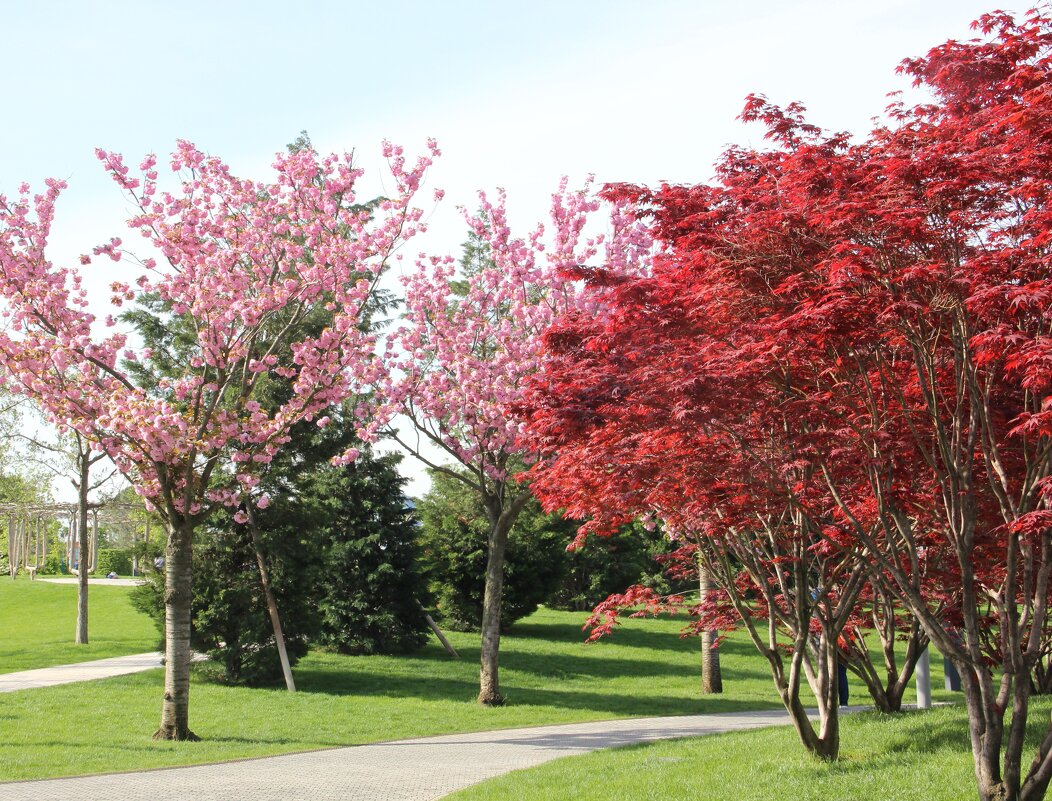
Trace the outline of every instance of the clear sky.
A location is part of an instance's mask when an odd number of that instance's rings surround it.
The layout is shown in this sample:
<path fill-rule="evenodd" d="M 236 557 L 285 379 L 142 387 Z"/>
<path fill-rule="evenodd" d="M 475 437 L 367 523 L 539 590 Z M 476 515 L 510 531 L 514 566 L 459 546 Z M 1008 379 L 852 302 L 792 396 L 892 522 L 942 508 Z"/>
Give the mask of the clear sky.
<path fill-rule="evenodd" d="M 762 92 L 776 102 L 803 101 L 815 123 L 834 130 L 864 131 L 887 104 L 886 93 L 909 86 L 895 71 L 897 63 L 949 38 L 969 38 L 969 21 L 999 5 L 1022 13 L 1029 5 L 970 0 L 755 0 L 746 4 L 711 0 L 468 2 L 459 1 L 287 2 L 228 0 L 54 0 L 32 3 L 3 0 L 0 41 L 5 63 L 5 109 L 0 121 L 0 193 L 13 193 L 23 179 L 36 186 L 49 175 L 71 183 L 58 209 L 51 258 L 63 262 L 121 231 L 125 202 L 92 156 L 95 146 L 122 152 L 135 164 L 145 152 L 167 153 L 180 137 L 224 158 L 237 172 L 265 178 L 272 155 L 306 128 L 319 150 L 356 150 L 363 167 L 379 167 L 379 141 L 387 137 L 417 154 L 432 135 L 444 150 L 428 182 L 447 191 L 446 201 L 434 212 L 429 251 L 456 252 L 464 236 L 454 207 L 474 204 L 475 189 L 506 187 L 514 221 L 533 226 L 562 174 L 577 182 L 594 172 L 599 181 L 690 182 L 705 180 L 720 151 L 729 143 L 755 141 L 757 134 L 734 120 L 749 92 Z"/>

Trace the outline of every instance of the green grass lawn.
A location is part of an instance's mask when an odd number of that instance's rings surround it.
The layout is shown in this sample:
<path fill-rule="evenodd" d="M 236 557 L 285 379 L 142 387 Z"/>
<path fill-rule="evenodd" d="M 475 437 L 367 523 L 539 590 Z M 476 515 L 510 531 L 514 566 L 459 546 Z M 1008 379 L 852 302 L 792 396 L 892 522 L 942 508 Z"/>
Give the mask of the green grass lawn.
<path fill-rule="evenodd" d="M 156 650 L 158 642 L 157 630 L 150 620 L 132 608 L 128 600 L 128 587 L 89 586 L 89 644 L 75 645 L 77 587 L 73 585 L 58 585 L 21 576 L 14 580 L 4 575 L 0 580 L 0 673 L 4 673 Z"/>
<path fill-rule="evenodd" d="M 846 716 L 843 722 L 841 760 L 828 764 L 807 756 L 790 727 L 777 728 L 633 746 L 562 759 L 534 768 L 515 772 L 479 784 L 449 796 L 450 801 L 665 801 L 672 799 L 733 799 L 739 801 L 790 799 L 797 801 L 888 801 L 913 798 L 929 801 L 959 801 L 976 797 L 975 782 L 963 707 L 947 707 L 889 717 L 875 712 Z M 1041 698 L 1034 700 L 1030 741 L 1035 744 L 1045 732 L 1052 699 Z"/>
<path fill-rule="evenodd" d="M 541 609 L 502 639 L 501 680 L 510 704 L 497 710 L 477 706 L 478 635 L 450 633 L 463 658 L 452 661 L 434 641 L 416 655 L 405 657 L 351 657 L 313 651 L 294 669 L 299 693 L 225 686 L 206 681 L 207 665 L 198 670 L 191 691 L 191 726 L 204 740 L 199 743 L 153 742 L 151 736 L 159 721 L 163 679 L 161 670 L 100 681 L 0 695 L 0 780 L 47 777 L 208 762 L 424 735 L 610 718 L 685 714 L 779 707 L 766 666 L 743 636 L 728 638 L 721 651 L 726 693 L 703 698 L 699 693 L 699 653 L 696 639 L 680 640 L 681 621 L 659 620 L 633 621 L 604 642 L 585 646 L 580 628 L 585 615 Z M 141 627 L 143 651 L 152 645 L 153 625 L 143 617 L 135 625 Z M 27 606 L 41 598 L 35 582 L 22 599 Z M 75 596 L 75 586 L 53 588 Z M 105 593 L 121 593 L 120 588 L 102 588 Z"/>

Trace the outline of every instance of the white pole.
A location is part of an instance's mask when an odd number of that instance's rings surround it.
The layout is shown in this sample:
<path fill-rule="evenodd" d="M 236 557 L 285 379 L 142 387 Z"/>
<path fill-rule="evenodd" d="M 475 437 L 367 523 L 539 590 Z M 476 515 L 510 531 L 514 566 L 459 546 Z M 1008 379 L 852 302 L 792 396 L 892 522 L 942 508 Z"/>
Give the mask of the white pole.
<path fill-rule="evenodd" d="M 920 709 L 929 709 L 932 705 L 932 697 L 929 648 L 927 646 L 923 651 L 918 659 L 915 670 L 917 699 L 917 707 Z"/>

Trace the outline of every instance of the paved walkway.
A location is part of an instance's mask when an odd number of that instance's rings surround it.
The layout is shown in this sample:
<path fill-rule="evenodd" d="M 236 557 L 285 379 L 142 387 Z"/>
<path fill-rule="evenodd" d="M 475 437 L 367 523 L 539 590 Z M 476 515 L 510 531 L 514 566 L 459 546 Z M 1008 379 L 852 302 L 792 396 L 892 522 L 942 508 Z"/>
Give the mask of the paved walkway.
<path fill-rule="evenodd" d="M 789 723 L 783 710 L 767 711 L 610 721 L 474 733 L 405 740 L 201 766 L 76 778 L 0 784 L 0 801 L 156 801 L 161 798 L 188 799 L 195 801 L 425 801 L 438 799 L 458 789 L 513 770 L 531 767 L 560 757 L 582 754 L 593 750 L 660 739 L 693 736 Z"/>
<path fill-rule="evenodd" d="M 151 652 L 84 662 L 10 673 L 0 674 L 0 693 L 45 687 L 74 682 L 93 680 L 149 670 L 161 666 L 163 654 L 159 652 Z"/>

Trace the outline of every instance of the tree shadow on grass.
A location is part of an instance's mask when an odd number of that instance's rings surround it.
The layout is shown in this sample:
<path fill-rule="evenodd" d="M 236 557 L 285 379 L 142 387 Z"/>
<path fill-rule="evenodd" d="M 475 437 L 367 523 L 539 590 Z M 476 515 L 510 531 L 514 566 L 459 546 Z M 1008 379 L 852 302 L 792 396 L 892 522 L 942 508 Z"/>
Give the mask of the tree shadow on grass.
<path fill-rule="evenodd" d="M 514 674 L 524 674 L 548 680 L 566 680 L 589 681 L 624 678 L 638 678 L 643 681 L 666 677 L 689 679 L 700 672 L 700 656 L 694 662 L 694 654 L 686 654 L 687 658 L 639 659 L 616 655 L 607 649 L 583 649 L 575 653 L 544 653 L 526 649 L 527 643 L 509 638 L 501 651 L 501 664 L 509 686 L 515 683 Z M 371 673 L 423 682 L 451 679 L 476 682 L 478 649 L 466 649 L 461 652 L 461 660 L 454 661 L 443 655 L 437 659 L 433 653 L 398 657 L 393 662 L 391 657 L 340 657 L 336 659 L 306 660 L 296 667 L 296 676 L 310 676 L 325 671 L 351 679 Z M 770 677 L 765 665 L 754 659 L 740 659 L 724 669 L 726 681 L 769 681 Z M 384 660 L 382 669 L 373 659 Z"/>
<path fill-rule="evenodd" d="M 933 725 L 929 724 L 917 727 L 915 736 L 899 736 L 884 747 L 891 754 L 918 753 L 918 743 L 923 743 L 923 751 L 931 751 L 949 748 L 970 751 L 968 728 L 966 721 L 942 721 Z"/>
<path fill-rule="evenodd" d="M 762 705 L 754 699 L 737 699 L 714 695 L 692 698 L 662 697 L 630 697 L 576 690 L 503 687 L 511 704 L 546 706 L 603 713 L 629 717 L 642 717 L 703 714 L 753 710 Z M 773 707 L 779 706 L 775 698 L 768 706 Z"/>
<path fill-rule="evenodd" d="M 756 699 L 737 699 L 720 696 L 689 698 L 671 696 L 626 696 L 622 694 L 594 692 L 573 688 L 560 689 L 556 680 L 543 688 L 520 687 L 508 682 L 503 688 L 510 705 L 547 707 L 621 716 L 639 717 L 743 711 L 764 706 L 764 702 Z M 406 677 L 379 673 L 310 669 L 297 672 L 297 687 L 303 693 L 319 693 L 345 697 L 364 696 L 413 699 L 431 702 L 450 702 L 461 703 L 473 701 L 478 692 L 477 680 L 473 674 L 462 679 Z M 769 708 L 778 707 L 777 700 L 772 698 Z"/>
<path fill-rule="evenodd" d="M 574 655 L 562 654 L 552 655 L 520 650 L 510 644 L 500 650 L 501 667 L 506 671 L 528 673 L 541 677 L 561 679 L 595 679 L 636 676 L 641 678 L 665 676 L 683 677 L 689 670 L 681 662 L 621 658 L 612 658 L 607 654 L 595 651 Z"/>
<path fill-rule="evenodd" d="M 969 750 L 967 720 L 965 716 L 951 717 L 941 714 L 937 711 L 912 711 L 890 715 L 874 711 L 863 713 L 861 720 L 872 726 L 886 725 L 894 728 L 892 736 L 882 738 L 881 751 L 888 755 L 901 754 L 917 754 L 919 749 L 931 751 L 947 748 Z"/>
<path fill-rule="evenodd" d="M 273 738 L 263 737 L 215 736 L 206 734 L 202 736 L 203 741 L 210 743 L 226 743 L 241 744 L 250 746 L 269 745 L 292 746 L 297 750 L 261 755 L 265 756 L 276 756 L 317 749 L 346 747 L 357 744 L 352 742 L 319 740 L 312 738 L 285 738 L 277 737 Z"/>
<path fill-rule="evenodd" d="M 114 744 L 110 747 L 123 753 L 128 752 L 153 753 L 173 746 L 172 741 L 153 741 L 151 732 L 144 729 L 141 740 L 133 741 L 125 739 L 118 744 Z M 69 751 L 85 750 L 95 752 L 100 750 L 99 743 L 92 741 L 85 741 L 82 737 L 77 739 L 61 740 L 34 741 L 30 744 L 33 749 L 54 748 Z M 189 748 L 197 747 L 195 743 L 178 743 L 173 745 L 184 745 Z M 212 741 L 220 738 L 207 738 Z M 119 769 L 110 767 L 110 771 Z M 1 781 L 12 781 L 10 778 Z M 179 767 L 182 765 L 174 765 L 171 767 Z"/>
<path fill-rule="evenodd" d="M 700 643 L 696 638 L 682 639 L 677 635 L 643 631 L 619 631 L 610 638 L 585 646 L 573 653 L 545 654 L 523 649 L 532 638 L 518 636 L 506 638 L 501 650 L 502 664 L 510 669 L 533 672 L 539 675 L 580 673 L 609 676 L 615 675 L 649 677 L 655 675 L 686 675 L 700 668 Z M 719 648 L 725 676 L 731 680 L 754 679 L 770 680 L 766 662 L 760 659 L 752 642 L 725 640 Z M 623 652 L 622 646 L 643 649 L 658 654 L 656 659 L 634 659 L 616 655 Z M 587 665 L 586 671 L 574 671 L 573 664 Z M 538 635 L 538 639 L 551 639 L 546 635 Z"/>
<path fill-rule="evenodd" d="M 547 655 L 529 651 L 522 651 L 510 645 L 501 650 L 501 664 L 507 671 L 530 673 L 537 676 L 559 679 L 599 679 L 619 677 L 637 677 L 642 680 L 665 676 L 683 678 L 700 672 L 700 657 L 695 665 L 684 665 L 682 661 L 664 661 L 618 658 L 611 658 L 609 654 L 597 651 L 580 655 Z M 732 672 L 725 669 L 725 681 L 769 680 L 770 676 L 762 664 L 759 669 L 743 669 L 736 664 Z"/>
<path fill-rule="evenodd" d="M 610 634 L 594 643 L 585 643 L 586 635 L 576 625 L 568 624 L 519 622 L 502 640 L 511 646 L 518 639 L 527 641 L 540 640 L 581 644 L 584 651 L 593 648 L 600 652 L 607 647 L 641 648 L 647 650 L 682 654 L 697 653 L 701 645 L 695 636 L 682 637 L 679 631 L 658 631 L 635 628 L 617 628 Z M 743 657 L 751 659 L 757 658 L 757 652 L 752 642 L 745 639 L 724 639 L 719 648 L 721 656 L 732 658 Z"/>
<path fill-rule="evenodd" d="M 662 651 L 666 650 L 680 652 L 688 650 L 690 646 L 675 632 L 664 632 L 623 627 L 597 642 L 598 647 L 608 643 L 625 647 L 634 647 Z M 517 622 L 506 636 L 510 639 L 549 640 L 547 641 L 584 644 L 588 634 L 575 624 L 541 623 Z"/>

